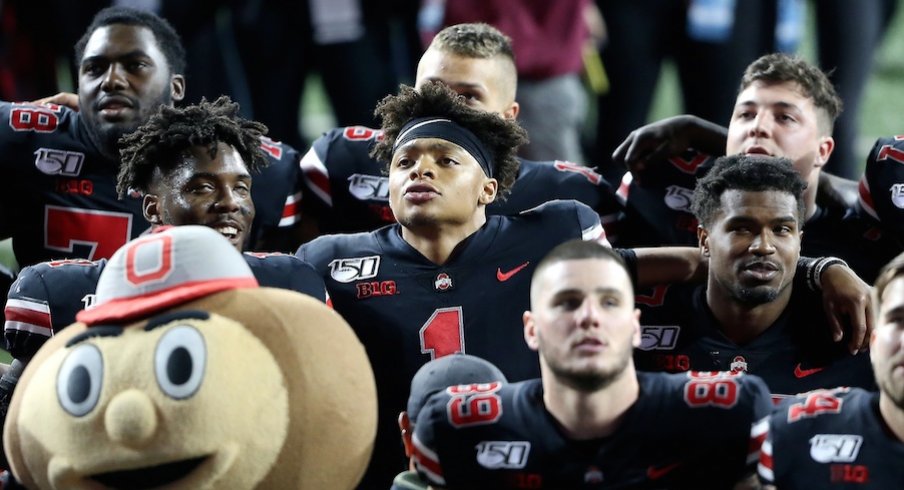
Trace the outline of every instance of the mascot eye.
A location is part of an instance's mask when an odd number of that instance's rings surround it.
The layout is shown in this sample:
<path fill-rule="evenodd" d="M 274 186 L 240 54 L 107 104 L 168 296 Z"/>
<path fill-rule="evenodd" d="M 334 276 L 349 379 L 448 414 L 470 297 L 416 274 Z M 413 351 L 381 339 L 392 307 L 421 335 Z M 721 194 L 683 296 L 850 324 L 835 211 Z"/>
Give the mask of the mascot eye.
<path fill-rule="evenodd" d="M 181 325 L 170 329 L 164 334 L 157 345 L 154 360 L 156 377 L 161 390 L 167 395 L 175 399 L 183 399 L 191 397 L 199 388 L 202 382 L 204 374 L 207 354 L 204 339 L 201 333 L 192 326 Z"/>
<path fill-rule="evenodd" d="M 102 355 L 98 348 L 91 344 L 83 344 L 76 347 L 69 353 L 61 366 L 57 376 L 57 395 L 62 408 L 72 416 L 79 417 L 86 415 L 96 407 L 100 396 L 101 387 L 103 383 L 104 368 Z"/>

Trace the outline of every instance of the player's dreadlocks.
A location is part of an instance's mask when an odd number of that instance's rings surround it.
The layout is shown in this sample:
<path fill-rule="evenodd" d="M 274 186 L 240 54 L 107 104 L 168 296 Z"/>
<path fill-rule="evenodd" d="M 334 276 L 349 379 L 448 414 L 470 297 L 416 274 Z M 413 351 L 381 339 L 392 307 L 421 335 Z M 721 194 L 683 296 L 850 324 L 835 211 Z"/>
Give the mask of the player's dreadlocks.
<path fill-rule="evenodd" d="M 392 159 L 393 147 L 401 129 L 408 121 L 415 118 L 436 116 L 446 118 L 471 131 L 485 146 L 493 158 L 493 175 L 498 181 L 498 197 L 503 198 L 511 188 L 517 175 L 520 163 L 516 156 L 518 147 L 527 142 L 526 132 L 516 122 L 504 119 L 495 114 L 476 110 L 467 106 L 459 96 L 444 84 L 437 82 L 431 82 L 416 90 L 412 87 L 402 86 L 399 94 L 385 97 L 377 106 L 375 114 L 382 118 L 383 139 L 372 149 L 371 156 L 387 164 L 387 168 Z"/>
<path fill-rule="evenodd" d="M 251 173 L 261 171 L 268 163 L 261 148 L 260 137 L 268 131 L 265 125 L 238 117 L 239 106 L 226 96 L 222 96 L 212 103 L 203 98 L 199 104 L 180 108 L 163 106 L 143 125 L 134 132 L 120 139 L 121 164 L 117 184 L 117 191 L 121 199 L 130 189 L 148 193 L 155 167 L 165 175 L 181 162 L 189 148 L 196 146 L 207 146 L 211 159 L 216 157 L 217 143 L 221 142 L 234 147 Z"/>
<path fill-rule="evenodd" d="M 740 154 L 720 157 L 713 167 L 703 178 L 699 179 L 693 194 L 691 207 L 693 212 L 703 226 L 709 228 L 718 214 L 722 211 L 721 196 L 726 192 L 732 190 L 751 192 L 778 191 L 790 194 L 795 198 L 798 208 L 798 224 L 802 226 L 806 216 L 803 195 L 807 185 L 793 167 L 792 163 L 789 159 L 763 156 Z"/>

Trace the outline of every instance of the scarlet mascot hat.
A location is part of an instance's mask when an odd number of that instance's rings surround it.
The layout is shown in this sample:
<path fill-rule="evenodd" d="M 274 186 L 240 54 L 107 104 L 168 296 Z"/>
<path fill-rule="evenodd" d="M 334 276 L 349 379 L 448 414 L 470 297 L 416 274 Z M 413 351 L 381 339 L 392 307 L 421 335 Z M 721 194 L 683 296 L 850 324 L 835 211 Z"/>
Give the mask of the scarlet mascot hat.
<path fill-rule="evenodd" d="M 244 259 L 222 236 L 207 227 L 181 226 L 134 240 L 114 254 L 98 283 L 96 308 L 79 313 L 79 321 L 47 341 L 27 367 L 13 396 L 3 438 L 14 476 L 27 487 L 58 489 L 149 488 L 196 489 L 346 489 L 355 487 L 370 457 L 376 425 L 376 395 L 372 372 L 363 347 L 341 317 L 318 301 L 295 292 L 258 287 Z"/>

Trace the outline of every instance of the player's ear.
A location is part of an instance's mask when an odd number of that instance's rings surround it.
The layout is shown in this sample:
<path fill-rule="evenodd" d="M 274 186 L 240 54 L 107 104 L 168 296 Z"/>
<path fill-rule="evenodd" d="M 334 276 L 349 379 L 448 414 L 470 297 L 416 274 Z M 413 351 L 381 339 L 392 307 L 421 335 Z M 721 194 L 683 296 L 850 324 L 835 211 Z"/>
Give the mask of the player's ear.
<path fill-rule="evenodd" d="M 708 232 L 701 223 L 697 228 L 697 234 L 701 255 L 708 258 L 710 256 L 710 252 L 708 242 Z"/>
<path fill-rule="evenodd" d="M 400 430 L 405 453 L 406 457 L 411 458 L 413 454 L 412 431 L 412 425 L 406 410 L 399 413 L 398 422 Z"/>
<path fill-rule="evenodd" d="M 818 153 L 814 167 L 817 168 L 823 167 L 828 161 L 834 150 L 835 144 L 834 139 L 830 136 L 824 136 L 819 139 Z"/>
<path fill-rule="evenodd" d="M 154 194 L 145 194 L 143 198 L 142 207 L 143 215 L 146 220 L 153 225 L 158 225 L 162 224 L 162 217 L 160 212 L 159 197 Z"/>
<path fill-rule="evenodd" d="M 485 206 L 488 205 L 494 201 L 496 197 L 498 189 L 498 180 L 490 178 L 485 180 L 483 187 L 479 196 L 478 197 L 478 203 Z"/>
<path fill-rule="evenodd" d="M 185 79 L 183 75 L 174 74 L 171 78 L 171 96 L 172 100 L 176 102 L 184 100 L 185 90 Z"/>
<path fill-rule="evenodd" d="M 537 351 L 539 347 L 536 328 L 536 323 L 530 310 L 526 310 L 523 314 L 522 318 L 524 327 L 524 335 L 525 341 L 531 350 Z"/>
<path fill-rule="evenodd" d="M 503 112 L 503 118 L 511 120 L 515 120 L 520 112 L 520 104 L 513 101 L 511 105 Z"/>

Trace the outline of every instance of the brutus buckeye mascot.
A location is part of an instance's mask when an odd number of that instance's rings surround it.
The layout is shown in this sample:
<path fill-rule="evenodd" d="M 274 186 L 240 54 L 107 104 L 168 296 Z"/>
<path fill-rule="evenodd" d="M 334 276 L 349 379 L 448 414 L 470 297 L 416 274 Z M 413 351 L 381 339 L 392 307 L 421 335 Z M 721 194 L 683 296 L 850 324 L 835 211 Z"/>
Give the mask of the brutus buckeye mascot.
<path fill-rule="evenodd" d="M 353 489 L 369 460 L 375 433 L 377 409 L 373 376 L 364 349 L 346 323 L 327 306 L 295 292 L 260 287 L 240 254 L 219 234 L 208 227 L 181 226 L 136 239 L 114 254 L 98 282 L 97 307 L 81 312 L 77 322 L 49 340 L 28 365 L 15 392 L 4 431 L 4 443 L 15 478 L 29 488 L 76 489 L 120 488 L 227 489 Z"/>

